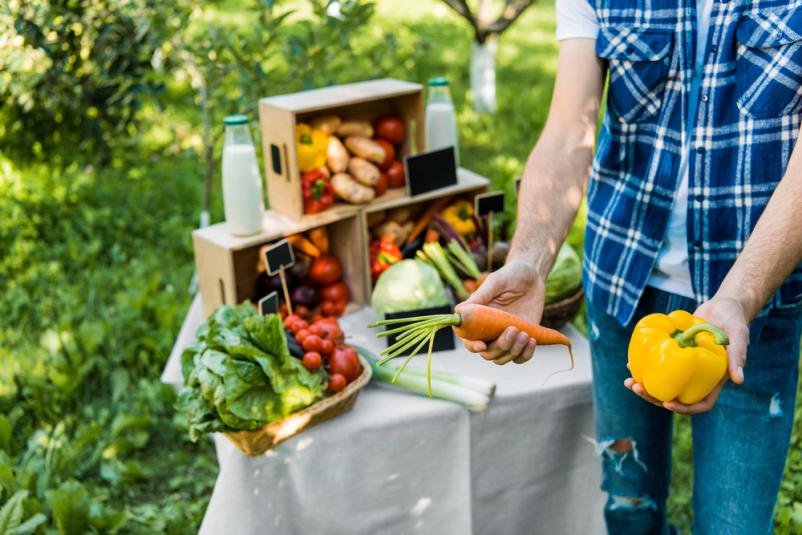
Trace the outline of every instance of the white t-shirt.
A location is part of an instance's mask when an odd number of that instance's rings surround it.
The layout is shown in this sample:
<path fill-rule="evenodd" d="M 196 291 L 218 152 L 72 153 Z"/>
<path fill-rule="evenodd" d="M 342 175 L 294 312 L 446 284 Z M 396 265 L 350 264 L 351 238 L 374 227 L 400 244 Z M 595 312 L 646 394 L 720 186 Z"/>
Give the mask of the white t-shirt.
<path fill-rule="evenodd" d="M 688 163 L 687 159 L 690 153 L 690 134 L 683 150 L 683 159 L 680 170 L 681 179 L 677 189 L 666 229 L 654 269 L 646 283 L 651 286 L 669 292 L 693 298 L 693 293 L 688 264 L 687 237 Z M 587 0 L 556 0 L 557 25 L 556 38 L 560 40 L 575 38 L 586 38 L 595 39 L 598 32 L 598 21 L 594 10 Z M 700 89 L 704 54 L 713 0 L 697 0 L 696 4 L 698 17 L 696 63 L 690 96 L 691 108 L 688 115 L 686 129 L 690 133 L 691 128 L 691 118 L 695 115 Z"/>

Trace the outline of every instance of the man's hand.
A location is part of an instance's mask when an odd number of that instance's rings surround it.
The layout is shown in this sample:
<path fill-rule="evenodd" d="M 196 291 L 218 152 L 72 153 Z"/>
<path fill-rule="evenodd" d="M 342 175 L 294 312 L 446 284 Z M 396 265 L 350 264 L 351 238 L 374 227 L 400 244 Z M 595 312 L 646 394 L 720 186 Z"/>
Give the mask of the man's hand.
<path fill-rule="evenodd" d="M 545 289 L 544 280 L 532 265 L 521 260 L 512 260 L 502 268 L 488 276 L 484 283 L 465 303 L 486 305 L 502 309 L 535 323 L 539 322 L 542 314 L 545 298 Z M 509 327 L 494 341 L 490 342 L 463 340 L 465 346 L 470 352 L 480 353 L 482 357 L 499 365 L 505 364 L 511 361 L 521 364 L 529 360 L 533 355 L 537 342 L 514 327 Z"/>
<path fill-rule="evenodd" d="M 728 358 L 728 373 L 710 394 L 700 401 L 692 405 L 685 405 L 676 400 L 662 402 L 648 395 L 642 385 L 629 378 L 625 380 L 625 386 L 644 399 L 656 405 L 681 414 L 691 415 L 707 412 L 713 408 L 725 383 L 729 379 L 738 384 L 742 384 L 744 380 L 743 368 L 746 363 L 746 352 L 748 340 L 748 317 L 741 302 L 735 298 L 714 296 L 711 300 L 700 306 L 694 314 L 723 329 L 731 342 L 727 348 Z"/>

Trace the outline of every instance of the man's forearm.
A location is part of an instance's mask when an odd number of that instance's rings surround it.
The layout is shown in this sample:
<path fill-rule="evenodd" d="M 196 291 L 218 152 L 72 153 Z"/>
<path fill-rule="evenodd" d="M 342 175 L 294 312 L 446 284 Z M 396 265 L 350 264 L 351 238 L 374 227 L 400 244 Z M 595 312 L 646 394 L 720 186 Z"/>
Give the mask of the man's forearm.
<path fill-rule="evenodd" d="M 741 303 L 749 320 L 753 319 L 774 293 L 784 280 L 802 260 L 802 168 L 802 143 L 798 140 L 789 162 L 786 173 L 771 198 L 740 255 L 726 277 L 717 293 L 717 297 L 728 297 L 736 299 Z"/>
<path fill-rule="evenodd" d="M 519 191 L 516 230 L 509 255 L 510 259 L 523 259 L 532 263 L 540 274 L 545 277 L 551 267 L 553 260 L 571 225 L 583 197 L 592 160 L 594 126 L 582 133 L 575 133 L 572 139 L 558 139 L 554 134 L 540 139 L 528 159 Z"/>

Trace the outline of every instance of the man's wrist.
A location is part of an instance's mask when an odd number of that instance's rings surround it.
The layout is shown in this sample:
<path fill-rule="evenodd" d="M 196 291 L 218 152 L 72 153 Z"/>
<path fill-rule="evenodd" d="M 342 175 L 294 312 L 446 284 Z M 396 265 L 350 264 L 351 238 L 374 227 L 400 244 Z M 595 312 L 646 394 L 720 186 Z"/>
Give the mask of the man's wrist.
<path fill-rule="evenodd" d="M 529 249 L 518 248 L 513 246 L 510 251 L 507 257 L 507 262 L 520 262 L 531 268 L 535 274 L 545 280 L 552 261 L 553 255 L 548 254 L 544 247 L 533 250 Z"/>
<path fill-rule="evenodd" d="M 762 307 L 762 301 L 759 296 L 758 292 L 754 291 L 752 284 L 744 282 L 740 282 L 728 276 L 717 291 L 714 297 L 716 299 L 727 299 L 737 302 L 743 310 L 747 322 L 750 322 L 758 313 Z"/>

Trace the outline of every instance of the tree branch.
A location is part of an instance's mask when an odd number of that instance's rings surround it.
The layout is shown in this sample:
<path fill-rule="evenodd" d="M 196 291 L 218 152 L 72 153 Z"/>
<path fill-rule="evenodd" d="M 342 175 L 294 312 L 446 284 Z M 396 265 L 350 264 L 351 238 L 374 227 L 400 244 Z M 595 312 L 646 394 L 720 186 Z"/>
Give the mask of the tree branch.
<path fill-rule="evenodd" d="M 485 28 L 487 34 L 494 34 L 498 35 L 504 32 L 528 7 L 534 3 L 534 0 L 506 0 L 504 9 L 499 17 L 492 23 Z"/>
<path fill-rule="evenodd" d="M 476 41 L 482 42 L 484 38 L 479 39 L 482 35 L 482 32 L 480 28 L 479 23 L 475 16 L 471 11 L 467 3 L 467 0 L 442 0 L 458 14 L 469 22 L 474 31 Z"/>

